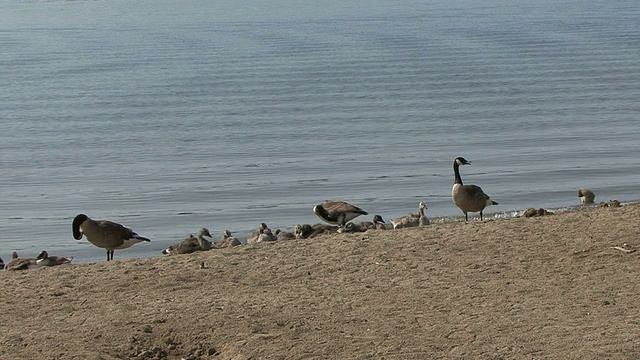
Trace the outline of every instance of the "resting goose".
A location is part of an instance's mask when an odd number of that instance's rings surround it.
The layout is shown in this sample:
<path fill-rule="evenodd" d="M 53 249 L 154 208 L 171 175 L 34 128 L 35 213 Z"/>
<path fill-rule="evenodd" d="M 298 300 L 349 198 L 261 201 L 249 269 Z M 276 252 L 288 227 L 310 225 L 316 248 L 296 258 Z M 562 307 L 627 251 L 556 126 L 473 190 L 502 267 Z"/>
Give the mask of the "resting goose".
<path fill-rule="evenodd" d="M 212 249 L 212 245 L 210 241 L 204 238 L 205 236 L 211 238 L 210 231 L 206 228 L 202 228 L 199 232 L 197 236 L 191 235 L 180 242 L 180 243 L 173 245 L 166 249 L 161 252 L 166 255 L 181 254 L 187 254 L 192 253 L 198 251 L 206 251 Z"/>
<path fill-rule="evenodd" d="M 380 215 L 377 215 L 373 217 L 375 229 L 380 230 L 387 230 L 387 225 Z M 379 220 L 378 218 L 379 216 Z"/>
<path fill-rule="evenodd" d="M 368 230 L 375 229 L 386 229 L 386 225 L 381 215 L 375 215 L 371 221 L 365 221 L 357 223 L 350 222 L 345 225 L 337 230 L 339 233 L 356 232 L 364 232 Z"/>
<path fill-rule="evenodd" d="M 419 205 L 419 209 L 417 213 L 410 213 L 402 217 L 390 220 L 392 224 L 394 229 L 423 226 L 429 225 L 430 223 L 429 219 L 425 215 L 423 210 L 427 209 L 426 203 L 420 201 Z"/>
<path fill-rule="evenodd" d="M 455 181 L 452 190 L 452 199 L 455 204 L 465 215 L 465 221 L 468 221 L 468 212 L 479 212 L 481 221 L 483 220 L 483 210 L 490 205 L 498 205 L 498 203 L 490 199 L 488 195 L 484 193 L 480 187 L 475 185 L 463 185 L 459 171 L 459 165 L 470 165 L 471 163 L 462 157 L 458 157 L 453 161 L 453 166 Z"/>
<path fill-rule="evenodd" d="M 51 256 L 48 255 L 47 251 L 43 251 L 38 255 L 36 262 L 38 266 L 55 266 L 70 263 L 73 259 L 73 257 L 69 257 Z"/>
<path fill-rule="evenodd" d="M 289 240 L 297 238 L 293 232 L 283 231 L 279 230 L 281 229 L 276 229 L 275 234 L 277 238 L 277 240 Z"/>
<path fill-rule="evenodd" d="M 72 228 L 73 237 L 77 240 L 81 240 L 83 235 L 86 237 L 89 242 L 98 247 L 106 249 L 107 257 L 107 261 L 113 260 L 114 250 L 126 249 L 139 242 L 150 242 L 150 239 L 140 236 L 132 230 L 120 224 L 106 220 L 94 220 L 83 214 L 79 214 L 73 219 Z"/>
<path fill-rule="evenodd" d="M 238 239 L 233 236 L 229 230 L 224 230 L 222 237 L 222 239 L 218 244 L 217 242 L 216 247 L 221 248 L 230 247 L 234 247 L 240 245 L 241 245 L 241 243 Z"/>
<path fill-rule="evenodd" d="M 581 188 L 577 191 L 577 195 L 581 200 L 583 204 L 593 204 L 595 199 L 595 193 L 591 190 L 587 188 Z"/>
<path fill-rule="evenodd" d="M 296 224 L 294 228 L 294 234 L 297 239 L 305 239 L 309 237 L 314 231 L 314 230 L 310 224 Z"/>
<path fill-rule="evenodd" d="M 261 242 L 276 241 L 277 238 L 272 232 L 265 222 L 259 225 L 259 232 L 251 235 L 247 240 L 247 244 L 251 244 Z"/>
<path fill-rule="evenodd" d="M 331 233 L 335 232 L 339 230 L 338 226 L 329 225 L 327 224 L 317 223 L 312 225 L 308 224 L 299 224 L 295 226 L 294 230 L 294 234 L 297 239 L 301 239 L 312 238 L 318 235 L 326 233 Z"/>
<path fill-rule="evenodd" d="M 14 251 L 12 254 L 12 261 L 4 265 L 4 270 L 10 271 L 23 270 L 27 270 L 33 268 L 37 266 L 37 259 L 33 258 L 19 258 L 17 252 Z"/>
<path fill-rule="evenodd" d="M 337 225 L 343 227 L 348 222 L 361 215 L 367 215 L 367 212 L 360 208 L 343 201 L 328 201 L 314 206 L 313 211 L 318 217 L 328 223 Z"/>

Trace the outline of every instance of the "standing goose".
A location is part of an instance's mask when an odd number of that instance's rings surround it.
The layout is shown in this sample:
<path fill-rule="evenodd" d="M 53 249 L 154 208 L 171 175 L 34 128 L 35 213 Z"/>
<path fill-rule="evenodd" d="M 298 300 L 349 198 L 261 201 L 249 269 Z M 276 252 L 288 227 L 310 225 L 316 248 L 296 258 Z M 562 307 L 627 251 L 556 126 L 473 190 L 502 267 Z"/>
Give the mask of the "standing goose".
<path fill-rule="evenodd" d="M 423 226 L 429 225 L 430 223 L 429 219 L 425 215 L 423 210 L 427 209 L 426 203 L 420 201 L 418 213 L 410 213 L 402 217 L 390 220 L 392 224 L 394 229 Z"/>
<path fill-rule="evenodd" d="M 107 261 L 113 260 L 114 250 L 126 249 L 137 243 L 145 241 L 150 243 L 150 239 L 140 236 L 132 230 L 120 224 L 106 220 L 94 220 L 83 214 L 79 214 L 73 219 L 72 227 L 73 237 L 77 240 L 81 240 L 84 234 L 89 242 L 98 247 L 106 249 L 107 257 Z"/>
<path fill-rule="evenodd" d="M 55 266 L 70 263 L 73 259 L 73 257 L 69 257 L 49 256 L 47 251 L 43 251 L 38 255 L 36 262 L 38 266 Z"/>
<path fill-rule="evenodd" d="M 480 187 L 475 185 L 463 185 L 459 171 L 459 165 L 470 165 L 471 163 L 462 157 L 458 157 L 453 161 L 453 166 L 455 181 L 452 190 L 452 199 L 455 204 L 465 215 L 465 221 L 468 221 L 468 212 L 479 212 L 481 220 L 483 220 L 483 211 L 486 206 L 493 205 L 498 205 L 498 203 L 490 199 L 488 195 L 484 193 Z"/>
<path fill-rule="evenodd" d="M 337 225 L 341 227 L 344 227 L 346 223 L 361 215 L 367 215 L 367 212 L 360 208 L 343 201 L 328 201 L 314 206 L 313 211 L 318 217 L 328 223 Z"/>
<path fill-rule="evenodd" d="M 577 195 L 581 200 L 583 204 L 593 204 L 595 199 L 595 193 L 591 190 L 587 188 L 581 188 L 577 191 Z"/>

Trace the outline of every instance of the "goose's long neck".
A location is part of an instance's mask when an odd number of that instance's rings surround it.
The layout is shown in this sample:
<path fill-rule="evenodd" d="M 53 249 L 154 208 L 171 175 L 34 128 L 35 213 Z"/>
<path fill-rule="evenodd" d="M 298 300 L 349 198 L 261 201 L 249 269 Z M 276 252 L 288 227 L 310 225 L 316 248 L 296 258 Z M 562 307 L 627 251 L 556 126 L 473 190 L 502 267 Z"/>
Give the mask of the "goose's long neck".
<path fill-rule="evenodd" d="M 419 206 L 419 217 L 425 217 L 424 210 L 425 208 L 421 206 L 420 208 Z"/>
<path fill-rule="evenodd" d="M 453 166 L 453 167 L 455 179 L 454 184 L 456 184 L 463 185 L 459 171 L 459 165 L 455 160 Z"/>

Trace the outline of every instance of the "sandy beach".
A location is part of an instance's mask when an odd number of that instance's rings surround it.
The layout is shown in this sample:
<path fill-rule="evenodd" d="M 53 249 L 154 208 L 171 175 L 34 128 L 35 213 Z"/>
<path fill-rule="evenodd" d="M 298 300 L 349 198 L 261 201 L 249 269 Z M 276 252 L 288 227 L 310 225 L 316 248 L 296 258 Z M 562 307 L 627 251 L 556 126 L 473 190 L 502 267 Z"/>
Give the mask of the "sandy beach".
<path fill-rule="evenodd" d="M 0 272 L 2 282 L 0 359 L 417 359 L 640 359 L 639 253 L 640 241 L 640 205 L 633 204 L 615 208 L 594 207 L 539 217 L 434 224 L 421 228 L 327 235 L 315 238 L 256 244 L 176 256 L 122 260 L 106 262 Z"/>

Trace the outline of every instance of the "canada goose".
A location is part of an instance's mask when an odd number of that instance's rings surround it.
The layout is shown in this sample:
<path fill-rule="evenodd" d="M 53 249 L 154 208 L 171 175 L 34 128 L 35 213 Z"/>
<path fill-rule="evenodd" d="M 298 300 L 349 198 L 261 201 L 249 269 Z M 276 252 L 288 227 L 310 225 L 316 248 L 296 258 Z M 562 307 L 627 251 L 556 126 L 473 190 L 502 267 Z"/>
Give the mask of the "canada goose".
<path fill-rule="evenodd" d="M 375 229 L 387 229 L 383 219 L 380 215 L 375 215 L 371 221 L 365 221 L 357 223 L 349 222 L 343 227 L 340 228 L 336 231 L 340 233 L 355 232 L 364 232 L 368 230 Z"/>
<path fill-rule="evenodd" d="M 161 252 L 166 255 L 181 254 L 187 254 L 192 253 L 198 251 L 206 251 L 212 249 L 212 245 L 210 241 L 204 238 L 205 236 L 211 238 L 210 231 L 206 228 L 202 228 L 199 232 L 197 236 L 191 235 L 180 242 L 180 243 L 173 245 L 166 249 Z"/>
<path fill-rule="evenodd" d="M 223 232 L 222 239 L 218 244 L 217 242 L 216 247 L 220 248 L 231 247 L 241 245 L 241 243 L 238 239 L 233 236 L 229 230 L 224 230 Z"/>
<path fill-rule="evenodd" d="M 362 232 L 364 232 L 370 229 L 366 224 L 349 222 L 342 227 L 341 227 L 336 231 L 339 233 Z"/>
<path fill-rule="evenodd" d="M 291 232 L 283 231 L 279 230 L 281 229 L 276 229 L 275 234 L 277 238 L 277 240 L 286 240 L 295 239 L 295 234 Z"/>
<path fill-rule="evenodd" d="M 259 229 L 258 233 L 253 233 L 247 240 L 247 244 L 251 244 L 261 242 L 275 241 L 278 239 L 272 232 L 269 228 L 266 223 L 262 223 L 259 225 Z"/>
<path fill-rule="evenodd" d="M 419 209 L 417 213 L 410 213 L 402 217 L 390 220 L 391 224 L 392 224 L 394 229 L 405 228 L 410 227 L 425 226 L 430 224 L 429 219 L 425 215 L 423 210 L 427 209 L 426 203 L 420 201 L 419 205 Z"/>
<path fill-rule="evenodd" d="M 309 237 L 314 231 L 314 230 L 311 225 L 307 224 L 296 224 L 294 228 L 294 234 L 297 239 L 305 239 Z"/>
<path fill-rule="evenodd" d="M 470 165 L 471 163 L 462 157 L 457 157 L 453 163 L 453 168 L 455 177 L 455 181 L 452 190 L 452 199 L 455 204 L 465 215 L 465 221 L 468 221 L 468 212 L 479 212 L 481 220 L 483 220 L 483 211 L 486 206 L 493 205 L 498 205 L 498 203 L 490 199 L 488 195 L 484 193 L 480 187 L 475 185 L 463 185 L 459 171 L 459 165 Z"/>
<path fill-rule="evenodd" d="M 386 225 L 381 215 L 377 214 L 373 216 L 372 221 L 363 221 L 359 223 L 358 223 L 361 227 L 365 227 L 368 229 L 377 229 L 382 228 L 386 229 Z"/>
<path fill-rule="evenodd" d="M 89 242 L 98 247 L 106 249 L 107 257 L 107 261 L 113 260 L 114 250 L 119 249 L 125 249 L 130 247 L 135 244 L 143 241 L 150 242 L 150 239 L 140 236 L 132 230 L 120 224 L 106 220 L 94 220 L 83 214 L 79 214 L 73 219 L 72 228 L 73 237 L 77 240 L 81 240 L 84 234 Z"/>
<path fill-rule="evenodd" d="M 581 200 L 583 204 L 593 204 L 595 199 L 595 193 L 591 190 L 587 188 L 581 188 L 577 191 L 577 195 Z"/>
<path fill-rule="evenodd" d="M 326 233 L 330 233 L 338 231 L 339 227 L 337 226 L 319 223 L 317 223 L 312 225 L 308 224 L 299 224 L 295 226 L 294 230 L 294 234 L 296 238 L 301 239 L 312 238 L 318 235 Z"/>
<path fill-rule="evenodd" d="M 385 230 L 387 229 L 387 225 L 383 219 L 380 215 L 375 215 L 373 219 L 374 227 L 375 229 L 380 230 Z"/>
<path fill-rule="evenodd" d="M 23 270 L 27 270 L 33 268 L 37 266 L 37 259 L 33 258 L 19 258 L 17 252 L 14 251 L 12 254 L 12 261 L 4 265 L 4 270 L 10 271 Z"/>
<path fill-rule="evenodd" d="M 4 269 L 5 264 L 4 263 L 3 259 L 0 257 L 0 269 Z"/>
<path fill-rule="evenodd" d="M 348 222 L 361 215 L 367 215 L 367 212 L 360 208 L 343 201 L 328 201 L 314 206 L 313 211 L 317 216 L 326 222 L 332 224 L 342 227 Z"/>
<path fill-rule="evenodd" d="M 55 266 L 70 263 L 73 259 L 73 257 L 69 257 L 51 256 L 48 255 L 47 251 L 42 251 L 36 259 L 37 266 Z"/>

